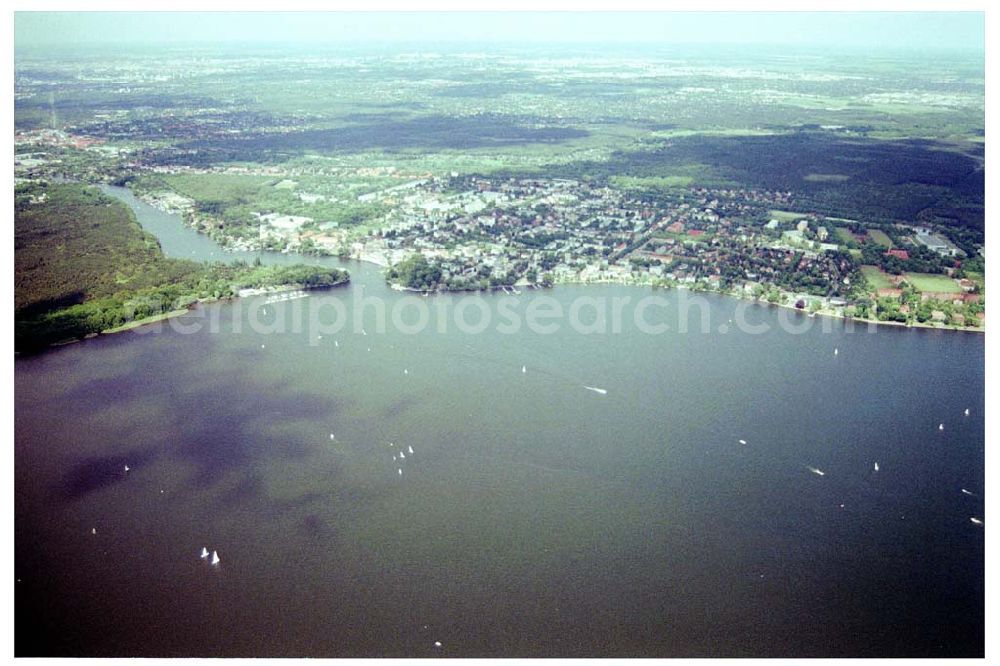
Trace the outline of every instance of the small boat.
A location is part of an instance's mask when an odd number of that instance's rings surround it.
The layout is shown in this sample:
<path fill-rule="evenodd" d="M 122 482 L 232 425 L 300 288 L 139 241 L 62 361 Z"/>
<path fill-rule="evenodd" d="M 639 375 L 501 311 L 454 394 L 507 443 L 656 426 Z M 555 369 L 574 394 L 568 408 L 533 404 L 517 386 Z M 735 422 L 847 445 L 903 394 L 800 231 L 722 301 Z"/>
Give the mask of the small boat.
<path fill-rule="evenodd" d="M 400 467 L 398 470 L 398 474 L 401 475 L 402 475 L 402 471 Z"/>
<path fill-rule="evenodd" d="M 397 461 L 397 456 L 395 453 L 393 456 L 393 460 L 396 461 Z"/>
<path fill-rule="evenodd" d="M 966 408 L 964 411 L 964 415 L 967 416 L 969 416 L 970 412 L 969 408 Z"/>
<path fill-rule="evenodd" d="M 943 431 L 944 430 L 944 426 L 943 423 L 940 423 L 938 429 L 939 431 Z"/>
<path fill-rule="evenodd" d="M 265 349 L 266 347 L 266 345 L 265 344 L 261 344 L 261 349 Z"/>
<path fill-rule="evenodd" d="M 335 346 L 335 348 L 339 348 L 339 341 L 335 340 L 334 344 Z"/>
<path fill-rule="evenodd" d="M 330 433 L 329 437 L 331 441 L 332 440 L 335 440 L 335 435 L 334 433 Z"/>
<path fill-rule="evenodd" d="M 442 645 L 443 644 L 439 641 L 435 641 L 434 644 L 435 647 L 441 647 Z"/>
<path fill-rule="evenodd" d="M 839 349 L 837 348 L 835 348 L 834 353 L 835 356 L 839 354 Z"/>
<path fill-rule="evenodd" d="M 526 366 L 522 366 L 522 373 L 526 373 Z"/>
<path fill-rule="evenodd" d="M 807 469 L 813 473 L 819 476 L 825 476 L 825 472 L 819 469 L 814 467 L 808 466 Z"/>
<path fill-rule="evenodd" d="M 607 390 L 601 388 L 588 386 L 584 386 L 585 389 L 604 395 L 605 394 L 607 394 Z"/>
<path fill-rule="evenodd" d="M 209 552 L 206 547 L 203 547 L 200 554 L 200 558 L 204 559 L 209 557 Z"/>
<path fill-rule="evenodd" d="M 740 439 L 738 440 L 741 445 L 746 445 L 747 443 L 747 441 L 743 439 Z"/>
<path fill-rule="evenodd" d="M 412 446 L 408 446 L 408 452 L 412 455 L 414 452 L 412 448 Z"/>
<path fill-rule="evenodd" d="M 408 375 L 408 369 L 404 369 L 404 375 Z"/>
<path fill-rule="evenodd" d="M 91 528 L 93 529 L 91 531 L 92 535 L 96 535 L 96 528 Z"/>
<path fill-rule="evenodd" d="M 130 471 L 130 467 L 126 464 L 125 466 L 124 464 L 124 472 L 126 472 L 126 473 Z"/>
<path fill-rule="evenodd" d="M 970 521 L 974 524 L 979 525 L 983 525 L 983 521 L 979 519 L 974 517 L 970 517 Z"/>
<path fill-rule="evenodd" d="M 399 455 L 401 459 L 405 459 L 405 453 L 404 453 L 401 451 Z"/>
<path fill-rule="evenodd" d="M 877 472 L 879 471 L 879 466 L 878 462 L 875 462 L 874 465 L 874 471 Z"/>
<path fill-rule="evenodd" d="M 964 494 L 970 496 L 975 496 L 974 493 L 966 489 L 962 488 L 961 491 Z"/>
<path fill-rule="evenodd" d="M 220 559 L 216 550 L 212 552 L 211 564 L 213 565 L 217 565 L 220 563 Z"/>

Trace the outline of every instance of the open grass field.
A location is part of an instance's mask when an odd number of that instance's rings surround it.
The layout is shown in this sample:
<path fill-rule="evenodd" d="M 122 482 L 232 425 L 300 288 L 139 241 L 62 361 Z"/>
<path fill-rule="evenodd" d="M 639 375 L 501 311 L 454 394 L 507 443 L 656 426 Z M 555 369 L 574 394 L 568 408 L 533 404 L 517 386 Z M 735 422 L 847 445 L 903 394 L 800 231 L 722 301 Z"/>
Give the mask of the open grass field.
<path fill-rule="evenodd" d="M 690 186 L 694 181 L 694 177 L 690 176 L 676 175 L 677 176 L 645 177 L 613 176 L 610 180 L 616 186 L 627 188 L 682 188 Z"/>
<path fill-rule="evenodd" d="M 868 232 L 869 237 L 875 242 L 880 245 L 887 248 L 892 248 L 893 244 L 890 238 L 882 231 L 878 229 L 869 229 Z"/>
<path fill-rule="evenodd" d="M 806 218 L 805 214 L 778 210 L 770 210 L 769 213 L 772 218 L 778 220 L 779 222 L 790 221 L 795 221 Z"/>
<path fill-rule="evenodd" d="M 843 182 L 849 180 L 850 176 L 838 174 L 811 173 L 803 176 L 803 179 L 810 182 Z"/>
<path fill-rule="evenodd" d="M 177 174 L 164 176 L 160 178 L 179 194 L 200 201 L 206 201 L 230 203 L 249 201 L 256 197 L 260 191 L 275 179 L 264 176 L 229 174 Z"/>
<path fill-rule="evenodd" d="M 913 273 L 907 272 L 905 275 L 906 280 L 921 292 L 961 293 L 961 288 L 955 280 L 943 275 L 919 273 Z"/>
<path fill-rule="evenodd" d="M 842 243 L 856 242 L 856 239 L 849 229 L 842 227 L 835 227 L 835 235 Z"/>
<path fill-rule="evenodd" d="M 876 266 L 864 265 L 861 270 L 871 288 L 875 289 L 890 288 L 894 286 L 887 274 Z"/>

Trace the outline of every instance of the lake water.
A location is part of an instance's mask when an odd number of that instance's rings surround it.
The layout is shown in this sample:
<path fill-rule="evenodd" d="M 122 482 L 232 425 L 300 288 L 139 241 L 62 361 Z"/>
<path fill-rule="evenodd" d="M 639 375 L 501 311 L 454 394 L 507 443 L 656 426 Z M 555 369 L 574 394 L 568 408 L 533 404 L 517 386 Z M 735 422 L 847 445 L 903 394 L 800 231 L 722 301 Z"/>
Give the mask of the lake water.
<path fill-rule="evenodd" d="M 701 296 L 710 326 L 650 335 L 627 317 L 622 331 L 582 335 L 564 322 L 555 332 L 504 332 L 494 321 L 480 333 L 465 332 L 449 317 L 415 334 L 388 324 L 380 333 L 373 303 L 412 316 L 421 309 L 462 310 L 475 322 L 479 305 L 495 313 L 504 297 L 519 314 L 540 294 L 416 297 L 386 289 L 377 267 L 352 262 L 350 287 L 265 307 L 260 298 L 207 306 L 177 321 L 190 332 L 164 325 L 75 344 L 15 362 L 15 651 L 22 656 L 982 656 L 984 636 L 984 529 L 969 517 L 984 518 L 984 339 L 979 335 L 887 328 L 873 331 L 717 296 Z M 214 260 L 227 258 L 214 243 L 133 198 L 130 202 L 170 256 Z M 608 285 L 557 288 L 543 293 L 564 307 L 657 296 L 679 311 L 687 294 Z M 271 334 L 281 323 L 317 321 L 361 295 L 371 299 L 363 324 Z M 728 324 L 743 317 L 770 329 L 755 335 Z M 198 557 L 203 545 L 221 555 L 217 568 Z M 264 262 L 299 258 L 265 253 Z"/>

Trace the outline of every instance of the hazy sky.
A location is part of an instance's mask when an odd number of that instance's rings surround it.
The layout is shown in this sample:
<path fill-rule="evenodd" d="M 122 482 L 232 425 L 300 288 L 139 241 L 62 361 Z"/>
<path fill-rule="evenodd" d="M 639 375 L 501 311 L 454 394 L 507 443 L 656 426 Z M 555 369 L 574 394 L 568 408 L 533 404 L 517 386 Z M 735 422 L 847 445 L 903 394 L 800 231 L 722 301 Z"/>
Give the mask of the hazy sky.
<path fill-rule="evenodd" d="M 505 41 L 600 42 L 762 43 L 831 46 L 983 50 L 984 43 L 984 21 L 982 13 L 780 13 L 776 12 L 746 13 L 620 13 L 598 12 L 564 13 L 456 13 L 434 12 L 394 13 L 236 13 L 16 12 L 15 17 L 15 44 L 19 46 L 108 42 L 297 41 L 321 42 L 420 41 L 501 42 Z"/>

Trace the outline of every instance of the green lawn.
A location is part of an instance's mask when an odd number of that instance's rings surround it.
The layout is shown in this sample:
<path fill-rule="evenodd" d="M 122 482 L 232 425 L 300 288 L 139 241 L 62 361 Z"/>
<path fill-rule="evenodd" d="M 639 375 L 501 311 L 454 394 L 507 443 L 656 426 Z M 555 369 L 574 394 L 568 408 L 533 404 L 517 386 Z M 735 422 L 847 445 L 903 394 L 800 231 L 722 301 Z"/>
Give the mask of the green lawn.
<path fill-rule="evenodd" d="M 850 231 L 850 230 L 844 227 L 835 227 L 835 234 L 842 242 L 846 243 L 853 242 L 857 242 L 857 240 L 854 236 Z"/>
<path fill-rule="evenodd" d="M 807 218 L 805 214 L 779 210 L 770 210 L 769 213 L 772 218 L 778 220 L 779 222 L 786 221 L 795 221 Z"/>
<path fill-rule="evenodd" d="M 888 248 L 892 248 L 893 244 L 890 238 L 882 231 L 878 229 L 869 229 L 868 234 L 871 239 L 878 244 Z"/>
<path fill-rule="evenodd" d="M 670 175 L 672 176 L 650 177 L 612 176 L 610 181 L 617 186 L 627 188 L 681 188 L 690 186 L 694 181 L 694 177 L 681 175 Z"/>
<path fill-rule="evenodd" d="M 891 288 L 894 286 L 886 273 L 876 266 L 866 265 L 862 265 L 861 270 L 871 288 L 874 289 Z"/>
<path fill-rule="evenodd" d="M 946 276 L 935 274 L 913 273 L 908 272 L 904 274 L 906 280 L 921 292 L 934 292 L 957 293 L 962 292 L 961 288 L 955 280 Z"/>

